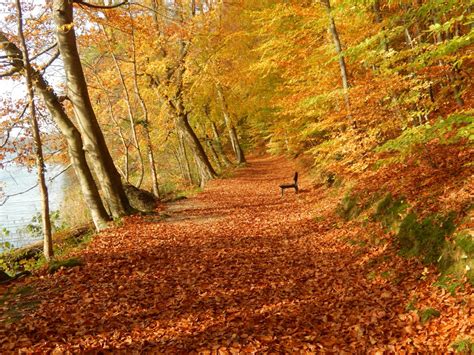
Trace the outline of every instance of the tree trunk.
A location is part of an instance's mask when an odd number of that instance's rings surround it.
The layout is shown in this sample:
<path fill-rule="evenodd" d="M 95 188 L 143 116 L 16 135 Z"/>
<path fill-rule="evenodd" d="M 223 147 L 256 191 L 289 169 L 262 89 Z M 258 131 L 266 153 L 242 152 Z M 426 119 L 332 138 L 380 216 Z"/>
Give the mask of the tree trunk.
<path fill-rule="evenodd" d="M 347 113 L 348 117 L 352 118 L 350 106 L 349 92 L 348 92 L 350 85 L 348 80 L 347 67 L 345 61 L 339 36 L 335 22 L 331 9 L 330 0 L 322 0 L 323 3 L 326 9 L 329 21 L 329 30 L 333 39 L 334 44 L 336 52 L 338 56 L 338 60 L 339 64 L 343 90 L 344 90 L 344 96 Z"/>
<path fill-rule="evenodd" d="M 131 22 L 131 36 L 132 52 L 133 74 L 133 78 L 135 93 L 138 99 L 142 109 L 143 115 L 143 125 L 144 133 L 146 141 L 147 153 L 150 170 L 152 181 L 152 190 L 155 197 L 158 198 L 160 197 L 159 190 L 157 174 L 153 150 L 153 147 L 150 135 L 149 126 L 148 110 L 145 102 L 141 94 L 140 89 L 138 83 L 137 75 L 136 52 L 133 17 L 129 7 L 129 14 Z"/>
<path fill-rule="evenodd" d="M 116 118 L 113 111 L 113 106 L 106 88 L 100 76 L 96 72 L 94 67 L 90 66 L 89 68 L 94 75 L 100 88 L 104 91 L 107 104 L 107 110 L 112 121 L 117 128 L 118 135 L 122 144 L 124 152 L 124 166 L 122 170 L 117 166 L 119 172 L 126 183 L 129 183 L 129 144 L 126 139 L 121 127 L 120 122 Z"/>
<path fill-rule="evenodd" d="M 219 133 L 216 126 L 215 122 L 211 121 L 211 125 L 214 136 L 214 139 L 216 143 L 216 146 L 217 150 L 221 157 L 225 166 L 227 166 L 232 165 L 230 161 L 227 157 L 223 149 L 223 148 Z"/>
<path fill-rule="evenodd" d="M 126 195 L 118 172 L 113 161 L 92 107 L 78 51 L 74 29 L 72 2 L 65 0 L 53 0 L 53 7 L 54 18 L 57 30 L 58 47 L 65 67 L 68 91 L 68 96 L 72 103 L 85 145 L 85 149 L 94 168 L 105 198 L 113 216 L 118 218 L 131 212 L 132 210 Z"/>
<path fill-rule="evenodd" d="M 196 159 L 197 164 L 199 169 L 202 170 L 203 183 L 216 177 L 217 175 L 208 158 L 198 138 L 189 123 L 187 113 L 180 113 L 176 119 L 178 128 L 184 135 L 192 152 Z"/>
<path fill-rule="evenodd" d="M 186 70 L 185 63 L 185 59 L 188 52 L 188 44 L 181 40 L 180 45 L 180 58 L 177 64 L 176 71 L 176 77 L 175 82 L 176 86 L 176 90 L 172 98 L 168 98 L 168 104 L 175 118 L 176 127 L 184 134 L 198 165 L 198 168 L 202 170 L 204 179 L 204 183 L 208 180 L 215 178 L 217 174 L 211 164 L 198 138 L 189 123 L 188 116 L 183 100 L 183 76 Z M 171 76 L 168 76 L 167 80 L 171 80 Z"/>
<path fill-rule="evenodd" d="M 51 87 L 46 82 L 39 72 L 31 68 L 33 83 L 37 92 L 42 98 L 53 119 L 64 136 L 68 145 L 68 151 L 71 163 L 74 168 L 85 200 L 90 210 L 92 218 L 97 230 L 101 230 L 107 227 L 107 223 L 110 219 L 103 205 L 95 182 L 86 160 L 82 139 L 79 132 L 67 115 L 61 103 Z M 21 58 L 21 52 L 13 43 L 9 42 L 4 34 L 0 32 L 0 42 L 5 43 L 4 49 L 9 57 L 14 58 Z M 13 60 L 12 65 L 20 69 L 23 68 L 23 64 L 17 60 Z"/>
<path fill-rule="evenodd" d="M 246 162 L 244 154 L 239 142 L 238 136 L 234 125 L 233 124 L 229 113 L 228 106 L 223 93 L 223 90 L 220 84 L 216 84 L 216 87 L 221 104 L 224 118 L 226 126 L 228 130 L 231 143 L 238 165 Z"/>
<path fill-rule="evenodd" d="M 133 142 L 138 156 L 139 168 L 139 176 L 136 185 L 139 189 L 143 181 L 144 175 L 144 163 L 138 138 L 134 116 L 132 111 L 130 95 L 128 89 L 126 85 L 124 76 L 116 57 L 112 49 L 109 44 L 110 40 L 108 37 L 104 27 L 101 26 L 102 31 L 106 39 L 106 41 L 109 46 L 109 51 L 114 63 L 121 84 L 123 89 L 125 102 L 126 104 L 127 110 Z"/>
<path fill-rule="evenodd" d="M 41 202 L 42 229 L 44 242 L 43 245 L 43 252 L 46 260 L 50 260 L 54 257 L 53 248 L 52 235 L 49 206 L 49 199 L 45 176 L 45 169 L 40 132 L 35 109 L 33 86 L 32 69 L 30 64 L 28 51 L 23 31 L 23 20 L 20 0 L 16 0 L 16 4 L 18 16 L 18 33 L 21 41 L 23 64 L 25 71 L 26 83 L 28 95 L 30 117 L 30 121 L 34 142 L 34 150 L 36 161 L 39 190 L 40 190 Z"/>
<path fill-rule="evenodd" d="M 347 67 L 345 61 L 339 36 L 337 29 L 331 9 L 330 0 L 323 0 L 323 3 L 325 6 L 329 21 L 329 30 L 333 39 L 334 44 L 335 48 L 338 58 L 340 69 L 341 74 L 342 84 L 344 90 L 348 90 L 350 86 L 348 80 Z"/>
<path fill-rule="evenodd" d="M 188 181 L 191 184 L 193 184 L 193 180 L 190 167 L 189 160 L 187 155 L 186 148 L 184 142 L 183 132 L 178 132 L 179 145 L 181 153 L 183 163 L 184 167 L 183 172 L 185 172 L 186 176 L 183 175 Z"/>

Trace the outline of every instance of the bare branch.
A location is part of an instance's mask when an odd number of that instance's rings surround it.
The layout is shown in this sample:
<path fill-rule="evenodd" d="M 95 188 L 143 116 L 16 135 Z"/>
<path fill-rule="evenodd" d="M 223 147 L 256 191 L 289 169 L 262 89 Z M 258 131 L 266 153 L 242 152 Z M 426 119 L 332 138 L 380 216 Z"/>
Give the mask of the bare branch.
<path fill-rule="evenodd" d="M 111 9 L 115 8 L 128 4 L 128 0 L 126 0 L 120 3 L 113 5 L 108 6 L 102 5 L 97 5 L 93 4 L 80 0 L 74 0 L 73 2 L 84 6 L 96 9 Z"/>
<path fill-rule="evenodd" d="M 0 73 L 0 78 L 9 77 L 20 71 L 20 69 L 18 68 L 13 68 L 5 72 Z"/>
<path fill-rule="evenodd" d="M 46 53 L 57 46 L 57 42 L 54 43 L 50 46 L 46 48 L 32 57 L 30 60 L 34 60 L 38 58 L 40 56 Z"/>
<path fill-rule="evenodd" d="M 47 69 L 59 56 L 59 50 L 56 50 L 54 54 L 52 56 L 40 69 L 40 71 L 43 71 Z"/>

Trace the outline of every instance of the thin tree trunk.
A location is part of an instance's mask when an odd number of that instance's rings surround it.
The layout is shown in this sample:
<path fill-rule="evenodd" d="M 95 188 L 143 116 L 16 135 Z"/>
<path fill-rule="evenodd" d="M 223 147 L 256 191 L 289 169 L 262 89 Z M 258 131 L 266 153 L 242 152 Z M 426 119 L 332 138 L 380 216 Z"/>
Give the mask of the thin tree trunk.
<path fill-rule="evenodd" d="M 135 148 L 137 152 L 140 172 L 136 186 L 140 187 L 143 181 L 144 175 L 144 163 L 138 138 L 134 116 L 131 105 L 130 95 L 128 89 L 126 85 L 124 76 L 116 57 L 112 49 L 109 44 L 109 52 L 113 60 L 121 84 L 123 89 L 128 116 L 130 124 L 130 127 Z M 101 26 L 102 31 L 106 39 L 108 45 L 110 40 L 108 37 L 104 27 Z"/>
<path fill-rule="evenodd" d="M 34 151 L 36 159 L 37 172 L 38 176 L 38 183 L 40 191 L 41 199 L 42 232 L 44 241 L 43 246 L 44 257 L 49 261 L 54 257 L 53 248 L 51 224 L 49 212 L 49 199 L 45 176 L 45 169 L 41 138 L 37 119 L 36 115 L 34 97 L 32 77 L 32 73 L 27 46 L 23 31 L 23 23 L 22 10 L 20 0 L 16 0 L 16 4 L 18 16 L 18 33 L 21 41 L 23 64 L 26 73 L 25 73 L 28 96 L 30 116 L 30 121 L 34 142 Z"/>
<path fill-rule="evenodd" d="M 186 174 L 185 178 L 188 180 L 190 184 L 193 184 L 193 180 L 190 167 L 189 160 L 187 155 L 186 148 L 184 142 L 184 137 L 182 132 L 178 132 L 179 139 L 179 145 L 181 152 L 182 159 L 184 163 L 184 171 Z"/>
<path fill-rule="evenodd" d="M 110 219 L 101 200 L 99 192 L 87 162 L 82 140 L 80 133 L 67 115 L 61 103 L 51 87 L 46 82 L 40 73 L 33 68 L 31 68 L 33 83 L 37 92 L 42 98 L 47 108 L 58 127 L 65 138 L 68 145 L 68 153 L 78 179 L 81 190 L 92 217 L 95 226 L 97 230 L 101 230 L 107 227 L 107 223 Z M 9 41 L 4 34 L 0 32 L 0 42 L 5 43 L 3 48 L 9 57 L 14 58 L 21 58 L 21 52 L 13 43 Z M 13 60 L 11 64 L 19 69 L 23 69 L 23 64 L 17 60 Z"/>
<path fill-rule="evenodd" d="M 339 64 L 343 90 L 344 90 L 344 97 L 348 118 L 352 119 L 351 111 L 350 106 L 349 89 L 350 85 L 348 79 L 347 67 L 345 61 L 339 36 L 333 15 L 331 9 L 330 0 L 322 0 L 323 3 L 326 9 L 329 21 L 329 30 L 333 39 L 334 44 L 336 52 L 338 56 L 338 60 Z"/>
<path fill-rule="evenodd" d="M 74 111 L 85 145 L 85 149 L 90 158 L 103 192 L 104 196 L 113 216 L 118 218 L 129 213 L 133 210 L 130 205 L 126 195 L 118 172 L 113 161 L 92 107 L 77 47 L 76 38 L 74 28 L 72 3 L 67 0 L 53 0 L 53 10 L 57 33 L 58 45 L 64 65 L 66 73 L 68 92 L 68 96 L 72 103 Z"/>
<path fill-rule="evenodd" d="M 332 12 L 330 2 L 330 0 L 323 0 L 323 3 L 325 6 L 329 21 L 329 30 L 332 36 L 339 63 L 341 75 L 343 89 L 348 90 L 350 86 L 348 80 L 347 67 L 345 61 L 339 36 Z"/>
<path fill-rule="evenodd" d="M 150 173 L 152 178 L 152 189 L 154 196 L 160 198 L 158 181 L 156 168 L 154 156 L 153 151 L 153 147 L 150 135 L 149 126 L 148 110 L 145 102 L 142 96 L 139 88 L 137 76 L 136 53 L 136 49 L 135 42 L 133 17 L 129 7 L 129 14 L 131 22 L 131 36 L 132 52 L 133 74 L 133 78 L 135 93 L 138 99 L 142 109 L 143 115 L 143 126 L 146 143 L 148 160 L 150 169 Z"/>
<path fill-rule="evenodd" d="M 235 127 L 232 122 L 228 108 L 228 106 L 223 93 L 223 90 L 220 84 L 216 84 L 217 93 L 221 102 L 222 109 L 225 122 L 229 135 L 232 147 L 234 151 L 237 162 L 239 164 L 245 163 L 245 157 L 242 149 L 239 142 L 237 133 Z"/>
<path fill-rule="evenodd" d="M 216 126 L 215 122 L 211 121 L 211 127 L 213 132 L 217 150 L 221 157 L 225 166 L 227 166 L 232 165 L 230 161 L 227 157 L 223 149 L 223 148 L 219 133 Z"/>
<path fill-rule="evenodd" d="M 107 110 L 112 121 L 117 128 L 118 134 L 124 150 L 124 167 L 122 172 L 119 168 L 118 170 L 125 182 L 129 184 L 129 145 L 126 140 L 124 135 L 120 124 L 115 117 L 113 110 L 113 106 L 109 96 L 100 76 L 96 73 L 94 68 L 89 68 L 93 73 L 95 77 L 100 88 L 104 91 L 107 103 Z"/>
<path fill-rule="evenodd" d="M 183 100 L 183 76 L 186 69 L 184 61 L 188 51 L 188 45 L 181 41 L 181 48 L 180 59 L 177 64 L 176 73 L 177 73 L 175 81 L 176 85 L 176 89 L 175 94 L 172 99 L 168 98 L 168 103 L 175 117 L 176 127 L 184 134 L 192 152 L 196 159 L 199 169 L 202 169 L 203 173 L 204 181 L 205 182 L 216 177 L 217 175 L 208 158 L 198 138 L 189 123 L 188 117 L 188 113 L 185 108 Z"/>
<path fill-rule="evenodd" d="M 206 127 L 200 121 L 199 125 L 201 130 L 202 130 L 204 137 L 205 143 L 207 146 L 209 151 L 210 151 L 212 159 L 213 159 L 219 169 L 222 169 L 222 165 L 218 157 L 217 153 L 214 148 L 212 144 L 212 141 L 208 135 L 206 131 Z"/>

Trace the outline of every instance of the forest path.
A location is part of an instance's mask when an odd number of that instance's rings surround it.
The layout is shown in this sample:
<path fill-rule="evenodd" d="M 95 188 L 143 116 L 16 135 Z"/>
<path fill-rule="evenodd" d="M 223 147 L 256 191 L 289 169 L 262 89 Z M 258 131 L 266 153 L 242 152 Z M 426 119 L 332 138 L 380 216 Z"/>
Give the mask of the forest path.
<path fill-rule="evenodd" d="M 33 286 L 40 305 L 21 321 L 0 330 L 10 337 L 0 347 L 12 346 L 39 351 L 51 349 L 65 350 L 110 350 L 163 352 L 176 354 L 198 351 L 222 354 L 246 352 L 281 352 L 286 353 L 332 351 L 361 352 L 378 349 L 415 349 L 421 341 L 425 349 L 436 350 L 429 343 L 447 343 L 441 334 L 433 335 L 433 328 L 420 327 L 416 316 L 406 310 L 417 275 L 408 275 L 404 282 L 368 278 L 368 253 L 383 258 L 384 249 L 367 250 L 346 241 L 366 232 L 361 229 L 342 230 L 333 214 L 336 197 L 324 196 L 323 190 L 308 189 L 306 176 L 301 176 L 301 194 L 287 191 L 281 199 L 278 185 L 291 179 L 296 168 L 285 159 L 264 157 L 251 160 L 245 168 L 238 169 L 233 177 L 211 182 L 204 191 L 195 197 L 168 205 L 161 219 L 156 216 L 135 216 L 126 219 L 123 226 L 103 233 L 96 237 L 86 249 L 76 252 L 85 265 L 24 282 Z M 455 323 L 454 331 L 459 331 L 460 323 Z"/>

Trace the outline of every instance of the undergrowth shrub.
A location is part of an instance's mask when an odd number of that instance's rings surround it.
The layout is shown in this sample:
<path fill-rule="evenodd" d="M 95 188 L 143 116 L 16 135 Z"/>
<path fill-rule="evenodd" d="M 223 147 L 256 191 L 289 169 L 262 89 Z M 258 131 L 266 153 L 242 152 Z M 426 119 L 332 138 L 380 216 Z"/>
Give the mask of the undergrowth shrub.
<path fill-rule="evenodd" d="M 470 337 L 466 337 L 464 338 L 458 338 L 455 342 L 450 345 L 450 347 L 456 351 L 457 353 L 470 354 L 474 353 L 474 342 Z"/>
<path fill-rule="evenodd" d="M 51 274 L 56 272 L 61 268 L 69 268 L 83 265 L 83 263 L 80 259 L 76 258 L 68 258 L 70 259 L 58 260 L 53 260 L 49 265 L 48 270 Z"/>
<path fill-rule="evenodd" d="M 358 200 L 357 196 L 347 193 L 338 205 L 336 209 L 337 214 L 345 220 L 348 221 L 356 217 L 361 213 L 361 209 L 357 204 Z"/>
<path fill-rule="evenodd" d="M 432 308 L 428 308 L 421 311 L 419 311 L 420 319 L 421 324 L 425 324 L 433 318 L 438 317 L 442 314 L 437 310 Z"/>
<path fill-rule="evenodd" d="M 402 219 L 403 213 L 407 210 L 408 206 L 407 202 L 402 198 L 394 198 L 390 192 L 377 204 L 376 210 L 373 216 L 374 219 L 381 222 L 384 227 L 389 228 L 399 223 Z"/>
<path fill-rule="evenodd" d="M 433 215 L 419 221 L 415 213 L 409 213 L 401 223 L 397 238 L 399 245 L 401 255 L 408 257 L 415 256 L 421 257 L 422 261 L 427 264 L 436 264 L 442 255 L 446 242 L 446 237 L 452 234 L 455 229 L 454 218 L 454 214 L 449 214 L 446 216 Z"/>
<path fill-rule="evenodd" d="M 387 142 L 375 150 L 380 153 L 385 152 L 398 153 L 396 157 L 392 157 L 384 160 L 380 160 L 376 165 L 379 167 L 392 162 L 401 161 L 414 152 L 424 148 L 425 144 L 433 140 L 437 140 L 439 144 L 447 145 L 456 143 L 464 139 L 470 142 L 474 141 L 474 135 L 472 134 L 474 127 L 473 112 L 459 113 L 453 114 L 443 119 L 439 119 L 433 125 L 427 124 L 412 127 L 406 130 L 398 137 Z"/>

